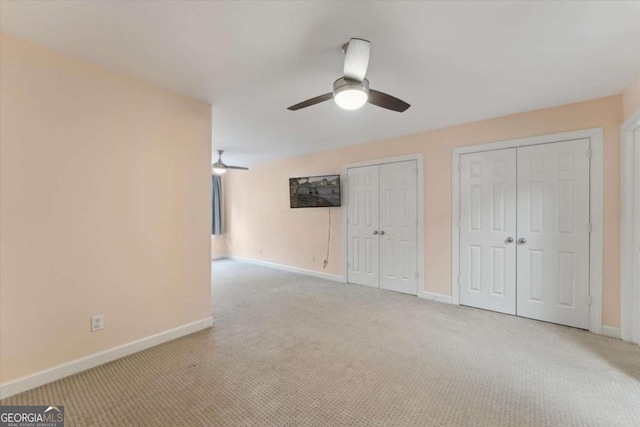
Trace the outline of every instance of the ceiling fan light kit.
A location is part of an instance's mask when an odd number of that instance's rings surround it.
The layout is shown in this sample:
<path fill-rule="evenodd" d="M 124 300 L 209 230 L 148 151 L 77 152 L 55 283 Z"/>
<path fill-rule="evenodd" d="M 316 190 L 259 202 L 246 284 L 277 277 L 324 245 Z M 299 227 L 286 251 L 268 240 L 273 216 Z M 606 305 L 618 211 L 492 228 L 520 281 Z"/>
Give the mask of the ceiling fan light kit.
<path fill-rule="evenodd" d="M 345 55 L 343 76 L 335 81 L 333 85 L 333 91 L 307 100 L 289 107 L 288 110 L 294 111 L 326 101 L 333 98 L 337 105 L 346 110 L 355 110 L 360 108 L 367 102 L 382 108 L 402 113 L 410 107 L 408 103 L 382 92 L 369 89 L 369 82 L 365 77 L 369 63 L 370 49 L 370 42 L 362 39 L 352 38 L 348 43 L 342 46 L 342 51 Z"/>
<path fill-rule="evenodd" d="M 361 82 L 340 78 L 333 83 L 333 97 L 337 105 L 346 110 L 353 110 L 361 108 L 368 101 L 369 87 L 369 83 L 367 79 L 365 79 Z"/>

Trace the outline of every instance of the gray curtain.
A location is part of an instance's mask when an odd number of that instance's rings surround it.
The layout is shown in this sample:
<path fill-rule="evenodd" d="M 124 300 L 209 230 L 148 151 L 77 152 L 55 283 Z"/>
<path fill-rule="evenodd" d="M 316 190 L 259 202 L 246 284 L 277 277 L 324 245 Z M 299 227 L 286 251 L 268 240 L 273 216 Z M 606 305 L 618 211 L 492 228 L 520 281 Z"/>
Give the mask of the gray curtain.
<path fill-rule="evenodd" d="M 212 175 L 212 186 L 213 190 L 212 207 L 212 235 L 218 235 L 223 234 L 224 230 L 223 218 L 222 197 L 222 189 L 221 176 L 216 175 Z"/>

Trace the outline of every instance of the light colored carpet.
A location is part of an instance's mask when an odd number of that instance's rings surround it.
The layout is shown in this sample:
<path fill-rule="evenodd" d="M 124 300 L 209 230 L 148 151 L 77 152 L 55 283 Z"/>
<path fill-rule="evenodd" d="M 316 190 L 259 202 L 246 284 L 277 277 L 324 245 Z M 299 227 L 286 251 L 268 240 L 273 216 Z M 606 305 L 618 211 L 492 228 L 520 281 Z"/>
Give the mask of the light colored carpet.
<path fill-rule="evenodd" d="M 432 302 L 405 295 L 354 285 L 347 285 L 222 259 L 213 263 L 213 329 L 203 331 L 4 400 L 2 404 L 64 404 L 68 425 L 206 426 L 504 426 L 541 425 L 640 426 L 640 347 L 570 328 L 474 309 Z"/>

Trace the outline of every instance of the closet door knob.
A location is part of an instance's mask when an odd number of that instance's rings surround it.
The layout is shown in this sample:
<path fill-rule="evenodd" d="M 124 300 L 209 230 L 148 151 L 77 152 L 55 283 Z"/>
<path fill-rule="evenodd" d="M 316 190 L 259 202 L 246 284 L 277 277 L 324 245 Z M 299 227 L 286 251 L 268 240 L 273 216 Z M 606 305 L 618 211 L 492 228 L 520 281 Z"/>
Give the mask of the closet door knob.
<path fill-rule="evenodd" d="M 373 233 L 375 235 L 379 234 L 378 233 L 378 230 L 374 230 Z"/>
<path fill-rule="evenodd" d="M 521 238 L 517 241 L 521 244 L 524 244 L 528 241 L 524 238 Z"/>
<path fill-rule="evenodd" d="M 381 230 L 383 231 L 380 231 L 380 234 L 383 235 L 385 234 L 385 231 Z"/>
<path fill-rule="evenodd" d="M 510 243 L 514 242 L 514 238 L 513 237 L 509 237 L 506 239 L 506 243 Z"/>

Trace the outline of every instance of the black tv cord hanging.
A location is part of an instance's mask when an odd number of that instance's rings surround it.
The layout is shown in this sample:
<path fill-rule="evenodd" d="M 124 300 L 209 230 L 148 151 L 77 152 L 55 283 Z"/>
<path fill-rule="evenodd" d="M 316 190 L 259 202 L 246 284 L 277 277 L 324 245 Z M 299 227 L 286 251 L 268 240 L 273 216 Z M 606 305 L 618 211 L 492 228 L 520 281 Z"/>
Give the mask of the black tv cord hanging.
<path fill-rule="evenodd" d="M 327 249 L 326 256 L 324 260 L 323 270 L 324 268 L 325 270 L 328 264 L 328 263 L 330 247 L 331 227 L 331 208 L 328 208 L 328 230 Z"/>

